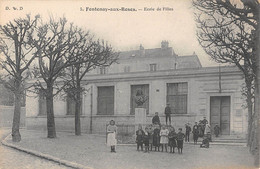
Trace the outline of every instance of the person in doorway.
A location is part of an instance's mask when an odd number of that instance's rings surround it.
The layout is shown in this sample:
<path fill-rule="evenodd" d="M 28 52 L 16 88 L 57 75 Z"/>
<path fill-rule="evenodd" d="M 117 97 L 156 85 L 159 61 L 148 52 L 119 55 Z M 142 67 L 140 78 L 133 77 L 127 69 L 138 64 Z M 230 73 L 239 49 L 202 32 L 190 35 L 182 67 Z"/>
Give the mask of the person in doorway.
<path fill-rule="evenodd" d="M 160 125 L 160 119 L 158 115 L 158 112 L 155 112 L 155 115 L 152 119 L 152 124 L 156 125 L 156 124 Z"/>
<path fill-rule="evenodd" d="M 189 142 L 189 138 L 191 130 L 190 124 L 188 123 L 186 124 L 185 125 L 185 131 L 186 129 L 185 134 L 185 142 Z"/>
<path fill-rule="evenodd" d="M 171 110 L 170 105 L 168 102 L 167 105 L 165 108 L 166 124 L 167 126 L 168 123 L 168 119 L 169 121 L 170 126 L 171 124 Z"/>
<path fill-rule="evenodd" d="M 198 139 L 199 135 L 199 128 L 197 122 L 195 122 L 195 125 L 193 127 L 193 132 L 192 130 L 193 136 L 194 144 L 197 144 Z"/>
<path fill-rule="evenodd" d="M 216 137 L 218 137 L 220 133 L 220 128 L 217 123 L 214 128 L 214 133 Z"/>
<path fill-rule="evenodd" d="M 110 123 L 107 128 L 107 146 L 110 146 L 111 148 L 111 152 L 116 152 L 115 149 L 115 148 L 117 144 L 116 136 L 117 132 L 117 126 L 115 125 L 115 121 L 113 120 L 111 120 Z"/>

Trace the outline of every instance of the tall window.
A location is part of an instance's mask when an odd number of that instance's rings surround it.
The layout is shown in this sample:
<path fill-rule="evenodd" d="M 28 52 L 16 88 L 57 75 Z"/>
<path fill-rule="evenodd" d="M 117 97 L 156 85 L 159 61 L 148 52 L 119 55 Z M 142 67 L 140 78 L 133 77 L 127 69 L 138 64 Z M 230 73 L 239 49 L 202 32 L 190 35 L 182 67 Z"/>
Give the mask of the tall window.
<path fill-rule="evenodd" d="M 167 86 L 167 97 L 166 99 L 168 104 L 169 102 L 172 112 L 172 113 L 177 114 L 187 114 L 187 101 L 188 87 L 188 83 L 186 82 L 182 83 L 168 83 Z"/>
<path fill-rule="evenodd" d="M 46 98 L 43 90 L 40 90 L 39 93 L 39 114 L 37 115 L 47 115 L 46 102 Z"/>
<path fill-rule="evenodd" d="M 157 69 L 157 65 L 155 64 L 150 64 L 150 71 L 156 71 Z"/>
<path fill-rule="evenodd" d="M 97 114 L 102 115 L 113 115 L 114 113 L 114 86 L 106 86 L 104 87 L 98 87 L 98 98 L 97 103 L 98 101 L 97 108 Z"/>
<path fill-rule="evenodd" d="M 100 74 L 106 74 L 107 72 L 106 73 L 106 68 L 104 67 L 100 67 Z"/>
<path fill-rule="evenodd" d="M 76 102 L 73 97 L 74 96 L 72 96 L 68 94 L 67 97 L 67 115 L 75 115 L 75 112 Z M 82 96 L 80 102 L 81 100 L 80 109 L 80 114 L 82 114 Z"/>
<path fill-rule="evenodd" d="M 146 109 L 147 115 L 149 112 L 149 85 L 147 84 L 143 84 L 145 85 L 131 85 L 131 109 L 130 114 L 134 115 L 135 113 L 135 108 L 137 108 L 137 105 L 135 101 L 135 97 L 138 90 L 141 90 L 144 95 L 148 97 L 148 101 L 147 99 L 146 101 L 142 107 Z"/>
<path fill-rule="evenodd" d="M 125 73 L 130 72 L 130 66 L 126 66 L 125 65 L 124 70 Z"/>

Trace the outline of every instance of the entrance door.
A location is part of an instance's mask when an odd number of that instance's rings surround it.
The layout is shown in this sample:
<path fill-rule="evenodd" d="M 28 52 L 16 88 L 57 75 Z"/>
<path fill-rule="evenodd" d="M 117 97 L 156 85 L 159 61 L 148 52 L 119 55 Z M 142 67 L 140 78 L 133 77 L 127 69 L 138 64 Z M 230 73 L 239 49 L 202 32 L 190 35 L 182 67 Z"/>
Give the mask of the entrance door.
<path fill-rule="evenodd" d="M 210 97 L 210 124 L 212 129 L 214 129 L 214 128 L 217 123 L 220 127 L 222 136 L 223 135 L 229 135 L 230 133 L 230 96 L 212 96 L 214 97 Z"/>

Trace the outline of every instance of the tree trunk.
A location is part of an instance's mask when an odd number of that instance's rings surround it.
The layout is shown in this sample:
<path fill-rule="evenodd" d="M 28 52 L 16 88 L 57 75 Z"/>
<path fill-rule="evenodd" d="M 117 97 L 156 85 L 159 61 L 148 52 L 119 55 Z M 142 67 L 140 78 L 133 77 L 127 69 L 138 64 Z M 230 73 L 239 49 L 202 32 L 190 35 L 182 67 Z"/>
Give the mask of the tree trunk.
<path fill-rule="evenodd" d="M 76 96 L 76 100 L 75 113 L 75 135 L 81 135 L 81 129 L 80 120 L 80 116 L 81 100 L 81 92 L 80 92 L 81 90 L 80 83 L 77 82 Z"/>
<path fill-rule="evenodd" d="M 251 85 L 252 81 L 246 77 L 245 76 L 246 88 L 247 92 L 246 97 L 248 98 L 246 98 L 248 113 L 248 129 L 247 144 L 250 148 L 251 147 L 252 139 L 252 125 L 253 119 L 252 117 L 253 113 L 253 109 L 252 94 Z"/>
<path fill-rule="evenodd" d="M 21 106 L 21 94 L 20 87 L 21 89 L 21 84 L 20 80 L 15 80 L 15 87 L 16 89 L 15 94 L 15 98 L 14 113 L 13 117 L 12 132 L 12 141 L 15 142 L 20 142 L 21 140 L 21 136 L 19 131 L 20 123 Z"/>
<path fill-rule="evenodd" d="M 55 138 L 56 136 L 55 121 L 54 117 L 53 104 L 53 89 L 52 84 L 47 84 L 47 91 L 46 98 L 47 114 L 47 127 L 48 133 L 47 137 L 50 138 Z"/>
<path fill-rule="evenodd" d="M 259 4 L 258 6 L 258 14 L 257 18 L 258 23 L 256 33 L 256 45 L 255 43 L 256 49 L 256 72 L 255 89 L 255 125 L 255 129 L 256 131 L 254 137 L 254 142 L 256 143 L 255 150 L 256 151 L 254 155 L 255 159 L 254 163 L 257 168 L 259 168 L 259 149 L 260 133 L 259 129 L 260 119 L 259 120 L 260 114 L 260 108 L 259 110 L 260 104 L 260 67 L 260 32 L 260 28 L 259 23 L 260 15 Z"/>

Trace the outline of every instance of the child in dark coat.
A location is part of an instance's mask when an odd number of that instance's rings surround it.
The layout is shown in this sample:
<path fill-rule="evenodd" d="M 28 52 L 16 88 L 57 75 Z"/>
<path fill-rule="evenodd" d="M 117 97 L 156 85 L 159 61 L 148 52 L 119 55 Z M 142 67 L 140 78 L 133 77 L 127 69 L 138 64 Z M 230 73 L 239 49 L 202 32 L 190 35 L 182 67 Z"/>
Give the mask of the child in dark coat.
<path fill-rule="evenodd" d="M 193 127 L 193 132 L 192 130 L 193 134 L 194 144 L 197 144 L 198 139 L 199 135 L 199 129 L 196 121 L 195 124 Z"/>
<path fill-rule="evenodd" d="M 149 154 L 149 138 L 150 136 L 148 127 L 145 128 L 144 137 L 144 142 L 145 148 L 145 152 L 148 152 Z"/>
<path fill-rule="evenodd" d="M 202 143 L 200 146 L 202 148 L 209 148 L 209 136 L 208 135 L 204 135 Z"/>
<path fill-rule="evenodd" d="M 144 137 L 144 133 L 145 134 L 143 130 L 142 131 L 142 126 L 140 125 L 139 124 L 138 129 L 136 132 L 136 139 L 137 147 L 137 151 L 139 151 L 139 147 L 141 147 L 142 152 L 143 150 L 143 143 L 144 139 L 143 141 Z"/>
<path fill-rule="evenodd" d="M 216 137 L 218 137 L 220 132 L 220 128 L 217 123 L 216 126 L 214 128 L 214 133 Z"/>
<path fill-rule="evenodd" d="M 153 126 L 151 123 L 148 127 L 149 139 L 149 146 L 150 144 L 149 150 L 152 151 L 153 141 L 153 136 L 152 138 L 153 134 Z"/>
<path fill-rule="evenodd" d="M 168 135 L 168 141 L 169 139 L 168 145 L 170 148 L 170 153 L 175 153 L 174 148 L 175 150 L 176 145 L 176 141 L 177 135 L 174 128 L 172 127 L 171 126 L 170 131 Z"/>
<path fill-rule="evenodd" d="M 159 152 L 160 142 L 160 126 L 159 125 L 155 125 L 155 128 L 153 132 L 153 146 L 155 147 L 155 151 L 157 151 L 157 148 Z"/>
<path fill-rule="evenodd" d="M 179 128 L 179 131 L 177 135 L 177 141 L 178 153 L 181 153 L 182 155 L 183 145 L 183 141 L 185 137 L 185 135 L 186 134 L 182 133 L 182 128 Z"/>

